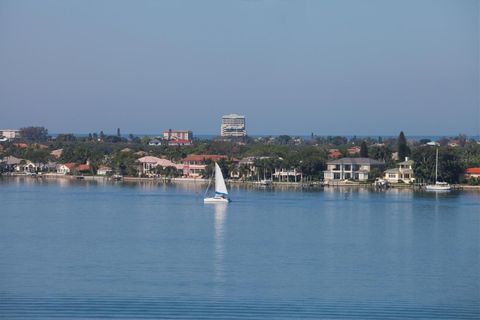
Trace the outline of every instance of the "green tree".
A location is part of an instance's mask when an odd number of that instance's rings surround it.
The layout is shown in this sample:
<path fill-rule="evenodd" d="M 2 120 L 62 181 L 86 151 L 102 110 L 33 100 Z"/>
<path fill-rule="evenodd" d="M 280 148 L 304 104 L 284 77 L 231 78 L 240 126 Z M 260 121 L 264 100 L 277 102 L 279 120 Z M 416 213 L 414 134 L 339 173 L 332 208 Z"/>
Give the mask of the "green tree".
<path fill-rule="evenodd" d="M 360 148 L 360 157 L 368 158 L 368 149 L 367 145 L 365 141 L 362 141 Z"/>
<path fill-rule="evenodd" d="M 404 131 L 401 131 L 398 138 L 397 142 L 397 146 L 398 156 L 399 161 L 404 161 L 406 157 L 410 155 L 410 149 L 407 144 L 407 141 L 403 132 Z"/>
<path fill-rule="evenodd" d="M 72 134 L 59 134 L 56 138 L 55 140 L 59 142 L 73 142 L 77 140 L 75 136 Z M 91 137 L 91 134 L 90 135 Z"/>
<path fill-rule="evenodd" d="M 47 140 L 48 136 L 48 130 L 44 127 L 25 127 L 20 129 L 20 135 L 23 139 L 31 141 L 43 141 Z"/>
<path fill-rule="evenodd" d="M 374 167 L 370 170 L 368 177 L 369 182 L 370 181 L 374 181 L 375 179 L 383 176 L 383 172 L 380 168 Z"/>
<path fill-rule="evenodd" d="M 459 180 L 461 173 L 463 173 L 464 167 L 457 153 L 453 149 L 447 148 L 439 148 L 438 175 L 438 180 L 456 184 Z M 412 155 L 412 159 L 414 162 L 414 172 L 418 181 L 430 182 L 434 182 L 435 178 L 435 163 L 436 153 L 435 148 L 428 146 L 423 146 L 413 150 Z"/>
<path fill-rule="evenodd" d="M 276 138 L 277 143 L 281 145 L 286 145 L 290 143 L 292 139 L 290 136 L 286 135 L 281 135 Z"/>
<path fill-rule="evenodd" d="M 138 172 L 136 158 L 133 153 L 127 152 L 116 152 L 111 160 L 112 165 L 112 169 L 117 173 L 128 176 L 136 176 Z"/>

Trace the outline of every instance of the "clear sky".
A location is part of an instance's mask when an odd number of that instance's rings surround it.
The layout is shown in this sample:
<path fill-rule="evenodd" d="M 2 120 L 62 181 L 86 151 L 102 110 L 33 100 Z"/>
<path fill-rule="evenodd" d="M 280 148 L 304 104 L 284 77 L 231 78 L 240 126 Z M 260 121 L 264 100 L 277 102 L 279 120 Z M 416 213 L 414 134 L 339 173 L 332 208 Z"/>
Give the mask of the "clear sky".
<path fill-rule="evenodd" d="M 158 133 L 166 129 L 190 129 L 197 133 L 218 134 L 222 114 L 237 113 L 247 116 L 247 130 L 252 134 L 304 134 L 389 135 L 404 130 L 407 135 L 427 135 L 480 134 L 479 38 L 480 34 L 480 6 L 478 0 L 216 0 L 127 1 L 115 0 L 62 0 L 52 1 L 0 0 L 0 129 L 34 125 L 46 126 L 52 132 L 114 132 L 119 126 L 123 133 Z"/>

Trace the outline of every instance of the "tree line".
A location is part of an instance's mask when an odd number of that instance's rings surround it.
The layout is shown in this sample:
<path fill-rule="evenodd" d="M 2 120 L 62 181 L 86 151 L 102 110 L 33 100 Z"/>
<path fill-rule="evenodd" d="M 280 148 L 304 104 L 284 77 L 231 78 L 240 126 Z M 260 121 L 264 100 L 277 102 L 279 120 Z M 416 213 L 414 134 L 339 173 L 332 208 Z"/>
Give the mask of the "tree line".
<path fill-rule="evenodd" d="M 21 138 L 17 141 L 8 142 L 3 144 L 2 156 L 11 155 L 36 162 L 46 162 L 51 161 L 84 163 L 88 160 L 94 170 L 103 164 L 108 165 L 121 174 L 136 175 L 136 159 L 141 156 L 135 152 L 141 152 L 154 156 L 166 158 L 174 162 L 179 162 L 189 154 L 218 154 L 227 156 L 227 160 L 220 160 L 222 169 L 226 175 L 233 173 L 243 176 L 249 174 L 249 166 L 235 166 L 233 159 L 241 159 L 247 157 L 255 158 L 255 166 L 260 177 L 271 175 L 275 168 L 295 169 L 312 180 L 321 180 L 329 158 L 329 150 L 333 148 L 338 149 L 343 156 L 366 157 L 385 161 L 387 169 L 395 167 L 397 162 L 409 157 L 415 162 L 414 171 L 418 181 L 432 181 L 434 176 L 435 158 L 435 147 L 427 145 L 428 140 L 408 141 L 404 133 L 400 132 L 397 138 L 349 138 L 339 136 L 319 137 L 313 136 L 307 140 L 284 135 L 276 137 L 248 138 L 246 143 L 238 143 L 220 140 L 197 140 L 190 146 L 148 146 L 149 137 L 121 136 L 119 128 L 116 135 L 105 135 L 102 131 L 79 137 L 72 134 L 60 134 L 54 139 L 49 137 L 47 128 L 40 127 L 27 127 L 20 130 Z M 449 147 L 447 141 L 439 141 L 439 179 L 452 183 L 459 182 L 460 177 L 465 168 L 480 166 L 480 144 L 463 136 L 455 138 L 461 144 L 457 147 Z M 360 146 L 360 153 L 350 156 L 347 150 L 350 146 Z M 58 159 L 51 156 L 50 151 L 55 149 L 63 149 L 63 155 Z M 19 147 L 18 142 L 28 142 L 28 148 Z M 374 172 L 371 177 L 379 176 L 383 172 Z M 397 161 L 391 156 L 397 151 Z M 48 148 L 38 147 L 41 142 Z M 205 172 L 206 176 L 212 172 Z"/>

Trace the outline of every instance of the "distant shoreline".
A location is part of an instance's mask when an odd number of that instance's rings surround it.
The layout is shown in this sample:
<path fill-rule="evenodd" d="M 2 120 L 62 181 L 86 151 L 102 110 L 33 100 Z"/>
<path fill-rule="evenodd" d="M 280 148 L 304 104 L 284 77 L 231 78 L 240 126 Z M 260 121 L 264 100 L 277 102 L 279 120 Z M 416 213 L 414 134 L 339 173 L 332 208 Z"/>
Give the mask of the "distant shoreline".
<path fill-rule="evenodd" d="M 301 188 L 304 189 L 333 188 L 338 188 L 349 187 L 374 189 L 373 184 L 355 183 L 347 183 L 341 182 L 330 185 L 318 181 L 314 182 L 273 182 L 271 187 L 285 187 L 295 189 Z M 106 182 L 107 181 L 115 182 L 111 177 L 94 175 L 77 176 L 52 173 L 34 176 L 30 176 L 25 174 L 14 173 L 12 174 L 0 175 L 0 178 L 16 178 L 39 179 L 58 179 L 77 180 Z M 131 183 L 138 182 L 154 182 L 160 184 L 165 184 L 169 183 L 173 184 L 180 183 L 205 185 L 209 183 L 209 179 L 197 178 L 173 178 L 169 179 L 144 177 L 131 177 L 127 176 L 122 178 L 121 182 Z M 262 188 L 266 187 L 255 181 L 249 181 L 231 180 L 226 183 L 233 185 L 250 186 Z M 480 192 L 480 185 L 476 186 L 463 184 L 459 184 L 454 186 L 456 191 L 461 191 L 463 190 Z M 391 184 L 388 189 L 415 189 L 413 185 L 405 184 Z"/>

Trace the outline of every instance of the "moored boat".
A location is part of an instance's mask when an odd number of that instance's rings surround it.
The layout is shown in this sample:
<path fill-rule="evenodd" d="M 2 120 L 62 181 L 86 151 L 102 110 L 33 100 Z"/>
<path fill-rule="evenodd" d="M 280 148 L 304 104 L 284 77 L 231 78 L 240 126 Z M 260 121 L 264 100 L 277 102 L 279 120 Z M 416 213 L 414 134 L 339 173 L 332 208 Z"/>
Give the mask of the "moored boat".
<path fill-rule="evenodd" d="M 428 191 L 450 191 L 451 189 L 451 185 L 446 182 L 444 182 L 438 181 L 438 147 L 437 147 L 436 151 L 436 155 L 435 174 L 435 184 L 432 184 L 426 185 L 425 189 Z"/>

